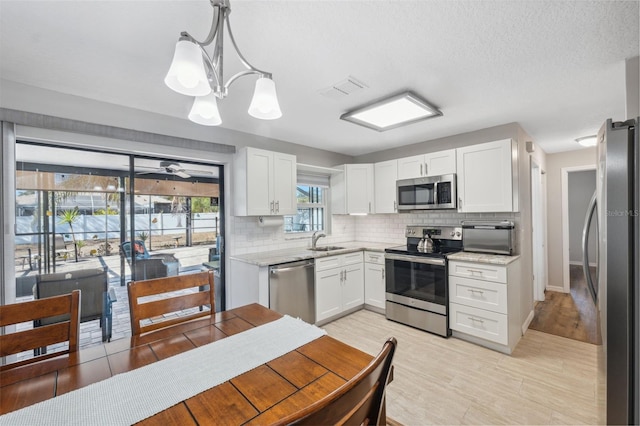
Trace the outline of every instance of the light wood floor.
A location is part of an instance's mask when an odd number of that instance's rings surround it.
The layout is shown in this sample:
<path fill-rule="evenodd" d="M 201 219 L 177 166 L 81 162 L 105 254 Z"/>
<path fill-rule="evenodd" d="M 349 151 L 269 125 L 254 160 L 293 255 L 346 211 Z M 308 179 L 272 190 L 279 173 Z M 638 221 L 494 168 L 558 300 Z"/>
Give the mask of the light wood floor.
<path fill-rule="evenodd" d="M 398 339 L 398 347 L 394 361 L 395 367 L 394 380 L 387 389 L 387 413 L 389 417 L 405 425 L 445 424 L 597 424 L 595 395 L 596 383 L 596 346 L 589 344 L 532 330 L 527 331 L 511 356 L 506 355 L 454 338 L 445 339 L 413 328 L 389 321 L 382 315 L 362 310 L 323 326 L 328 334 L 374 356 L 388 337 L 393 336 Z"/>

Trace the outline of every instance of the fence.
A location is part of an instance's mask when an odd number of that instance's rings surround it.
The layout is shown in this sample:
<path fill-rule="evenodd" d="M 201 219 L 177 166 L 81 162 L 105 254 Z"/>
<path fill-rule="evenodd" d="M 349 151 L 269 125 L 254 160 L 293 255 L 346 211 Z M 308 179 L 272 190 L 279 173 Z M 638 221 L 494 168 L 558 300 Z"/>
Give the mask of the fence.
<path fill-rule="evenodd" d="M 120 238 L 121 221 L 119 215 L 79 215 L 76 221 L 72 224 L 75 241 L 81 241 L 112 239 Z M 135 227 L 136 233 L 145 232 L 151 236 L 172 235 L 184 235 L 186 231 L 186 214 L 160 213 L 152 214 L 136 214 L 135 219 Z M 39 224 L 36 216 L 17 216 L 16 221 L 16 244 L 36 244 L 38 239 L 37 233 L 41 232 Z M 196 213 L 192 220 L 191 227 L 193 233 L 218 231 L 219 218 L 217 213 Z M 67 224 L 60 224 L 58 217 L 48 217 L 50 230 L 55 219 L 55 234 L 71 234 L 71 227 Z M 130 217 L 126 216 L 126 229 L 129 229 Z"/>

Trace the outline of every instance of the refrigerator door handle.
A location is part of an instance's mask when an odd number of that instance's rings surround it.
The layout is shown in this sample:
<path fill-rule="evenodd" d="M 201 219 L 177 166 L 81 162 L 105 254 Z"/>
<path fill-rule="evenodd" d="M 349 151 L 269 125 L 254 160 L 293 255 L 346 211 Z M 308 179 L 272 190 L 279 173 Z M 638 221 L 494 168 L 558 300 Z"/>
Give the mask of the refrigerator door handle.
<path fill-rule="evenodd" d="M 597 295 L 594 284 L 589 269 L 589 253 L 588 249 L 589 235 L 589 231 L 593 217 L 596 212 L 597 204 L 597 190 L 593 195 L 588 206 L 582 236 L 583 262 L 583 270 L 588 289 L 593 299 L 594 303 L 597 303 Z M 597 255 L 596 262 L 598 268 L 599 266 L 599 260 Z M 596 229 L 598 229 L 598 221 L 596 217 Z"/>

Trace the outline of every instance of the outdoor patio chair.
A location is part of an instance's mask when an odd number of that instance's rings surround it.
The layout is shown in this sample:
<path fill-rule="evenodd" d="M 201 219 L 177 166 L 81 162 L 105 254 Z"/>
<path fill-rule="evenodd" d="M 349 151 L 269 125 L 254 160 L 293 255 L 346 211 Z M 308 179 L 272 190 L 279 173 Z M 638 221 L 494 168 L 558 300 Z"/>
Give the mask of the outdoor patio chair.
<path fill-rule="evenodd" d="M 67 260 L 72 253 L 77 263 L 78 257 L 77 245 L 72 242 L 67 242 L 62 235 L 55 235 L 54 239 L 50 240 L 51 248 L 55 258 L 61 258 Z"/>
<path fill-rule="evenodd" d="M 29 270 L 34 271 L 34 264 L 36 265 L 35 269 L 38 269 L 38 264 L 40 260 L 40 255 L 36 253 L 37 254 L 32 254 L 32 249 L 27 247 L 27 253 L 17 256 L 17 258 L 22 264 L 22 270 L 24 270 L 26 262 L 30 263 L 29 264 Z"/>
<path fill-rule="evenodd" d="M 34 299 L 41 299 L 71 292 L 76 289 L 81 291 L 81 315 L 80 322 L 86 322 L 98 319 L 102 330 L 102 341 L 110 341 L 112 334 L 112 305 L 116 300 L 115 290 L 108 287 L 108 278 L 107 271 L 99 268 L 48 274 L 41 274 L 36 276 L 36 284 L 33 289 Z M 34 326 L 38 327 L 62 321 L 63 317 L 55 317 L 36 321 Z"/>
<path fill-rule="evenodd" d="M 173 276 L 178 275 L 180 266 L 179 260 L 169 253 L 159 254 L 150 254 L 147 250 L 143 240 L 135 240 L 133 247 L 135 252 L 135 280 L 143 280 Z M 130 267 L 132 266 L 131 257 L 132 247 L 131 242 L 127 241 L 121 244 L 121 253 L 127 261 Z"/>
<path fill-rule="evenodd" d="M 45 355 L 41 352 L 36 353 L 34 357 L 0 366 L 0 371 L 40 361 L 44 359 L 78 351 L 79 331 L 79 308 L 81 296 L 80 291 L 76 290 L 68 294 L 37 300 L 5 305 L 0 306 L 0 327 L 8 326 L 53 316 L 64 316 L 66 319 L 38 328 L 24 330 L 10 333 L 7 327 L 7 334 L 0 335 L 0 357 L 4 357 L 32 349 L 36 350 L 41 347 L 68 341 L 68 348 Z"/>

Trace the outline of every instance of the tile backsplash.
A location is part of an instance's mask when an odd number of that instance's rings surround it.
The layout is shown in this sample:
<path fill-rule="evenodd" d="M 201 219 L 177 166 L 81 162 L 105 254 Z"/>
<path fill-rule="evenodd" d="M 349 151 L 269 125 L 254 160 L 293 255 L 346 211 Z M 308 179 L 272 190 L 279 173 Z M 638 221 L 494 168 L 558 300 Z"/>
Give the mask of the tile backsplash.
<path fill-rule="evenodd" d="M 493 213 L 485 214 L 439 211 L 429 212 L 394 214 L 377 214 L 365 216 L 332 215 L 331 233 L 319 241 L 319 245 L 336 244 L 342 242 L 353 241 L 376 242 L 394 244 L 401 244 L 405 242 L 404 231 L 407 225 L 414 224 L 449 225 L 459 225 L 461 220 L 484 219 L 504 219 L 513 220 L 516 224 L 516 231 L 520 231 L 520 213 Z M 238 255 L 277 250 L 301 248 L 310 247 L 310 236 L 298 237 L 291 235 L 285 235 L 283 224 L 271 226 L 260 226 L 259 222 L 257 217 L 236 217 L 230 217 L 230 228 L 232 235 L 227 241 L 231 255 Z"/>

